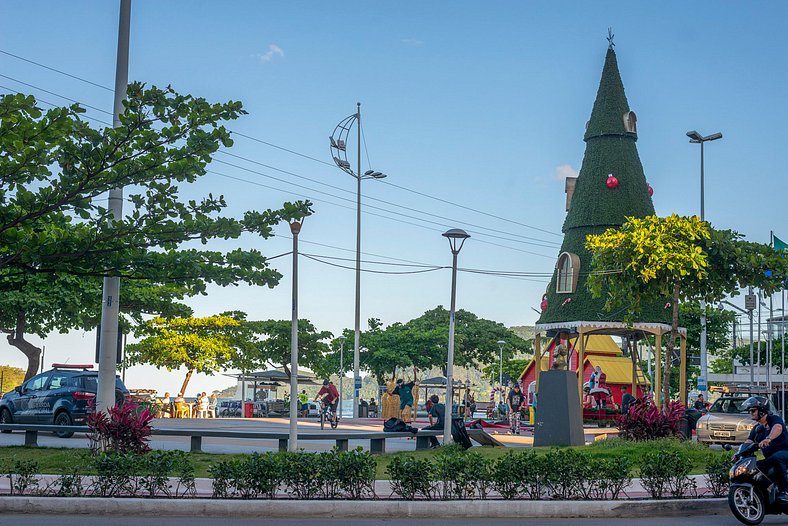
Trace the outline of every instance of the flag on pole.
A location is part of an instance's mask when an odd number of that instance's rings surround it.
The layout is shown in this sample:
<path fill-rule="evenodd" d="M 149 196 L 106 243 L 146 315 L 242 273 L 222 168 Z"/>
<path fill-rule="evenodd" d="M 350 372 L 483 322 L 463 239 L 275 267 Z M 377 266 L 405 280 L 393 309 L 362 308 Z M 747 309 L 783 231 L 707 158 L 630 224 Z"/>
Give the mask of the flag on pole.
<path fill-rule="evenodd" d="M 786 255 L 788 255 L 788 243 L 781 240 L 775 236 L 773 236 L 774 249 L 779 253 Z"/>

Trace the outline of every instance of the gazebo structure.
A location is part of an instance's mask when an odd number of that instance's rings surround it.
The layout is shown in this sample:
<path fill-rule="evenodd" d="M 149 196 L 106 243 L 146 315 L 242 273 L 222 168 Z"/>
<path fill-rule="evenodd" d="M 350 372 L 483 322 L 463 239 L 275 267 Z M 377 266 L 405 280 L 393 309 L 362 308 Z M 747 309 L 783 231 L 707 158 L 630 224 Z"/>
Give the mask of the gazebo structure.
<path fill-rule="evenodd" d="M 646 180 L 636 147 L 637 135 L 637 118 L 627 103 L 611 36 L 603 71 L 590 120 L 586 125 L 584 140 L 587 144 L 579 177 L 566 179 L 566 218 L 562 229 L 564 237 L 551 281 L 541 303 L 541 316 L 535 327 L 534 358 L 536 385 L 538 390 L 539 373 L 543 370 L 542 353 L 542 337 L 550 338 L 549 346 L 561 341 L 575 342 L 573 347 L 578 357 L 569 361 L 578 371 L 578 386 L 581 393 L 583 383 L 588 380 L 589 370 L 583 371 L 588 338 L 592 335 L 621 336 L 628 342 L 633 371 L 637 371 L 638 355 L 636 341 L 650 335 L 655 336 L 655 372 L 653 382 L 655 402 L 660 403 L 663 337 L 670 334 L 670 303 L 661 302 L 643 307 L 637 323 L 625 323 L 624 310 L 606 311 L 604 295 L 598 299 L 591 296 L 586 284 L 591 268 L 591 254 L 585 247 L 586 237 L 591 234 L 599 234 L 610 228 L 619 228 L 627 217 L 645 217 L 655 213 L 651 197 L 653 190 Z M 686 402 L 686 328 L 680 330 L 680 400 Z M 632 393 L 639 392 L 638 378 L 643 377 L 635 372 L 632 376 Z"/>

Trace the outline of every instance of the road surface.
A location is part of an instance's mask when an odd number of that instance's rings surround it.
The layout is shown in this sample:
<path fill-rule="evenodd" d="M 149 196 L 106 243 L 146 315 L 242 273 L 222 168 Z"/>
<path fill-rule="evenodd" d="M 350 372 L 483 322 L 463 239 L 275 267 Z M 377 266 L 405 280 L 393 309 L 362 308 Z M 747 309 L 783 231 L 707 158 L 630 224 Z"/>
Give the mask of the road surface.
<path fill-rule="evenodd" d="M 0 515 L 0 526 L 139 526 L 143 523 L 147 526 L 207 526 L 231 524 L 235 526 L 314 526 L 318 524 L 322 526 L 499 526 L 610 526 L 676 526 L 680 525 L 703 526 L 732 526 L 741 524 L 730 515 L 679 518 L 615 519 L 505 519 L 494 520 L 486 519 L 457 520 L 415 519 L 411 518 L 397 519 L 362 519 L 358 520 L 340 519 L 273 519 L 187 518 L 118 517 L 75 515 L 70 516 L 42 515 L 24 514 L 26 515 Z M 788 516 L 770 516 L 762 523 L 767 525 L 788 524 Z"/>

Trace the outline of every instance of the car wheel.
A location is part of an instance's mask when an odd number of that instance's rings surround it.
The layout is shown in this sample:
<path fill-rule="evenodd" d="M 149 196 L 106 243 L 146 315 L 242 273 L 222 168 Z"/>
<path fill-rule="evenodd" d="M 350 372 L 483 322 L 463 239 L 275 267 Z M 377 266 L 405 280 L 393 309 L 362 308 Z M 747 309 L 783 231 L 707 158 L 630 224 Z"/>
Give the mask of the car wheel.
<path fill-rule="evenodd" d="M 57 414 L 54 421 L 54 425 L 59 426 L 72 426 L 73 422 L 70 416 L 67 412 L 64 411 Z M 73 436 L 74 432 L 57 431 L 53 434 L 60 438 L 69 438 Z"/>
<path fill-rule="evenodd" d="M 9 410 L 4 407 L 0 412 L 0 424 L 13 424 L 13 418 Z M 2 433 L 11 433 L 11 430 L 3 430 Z"/>

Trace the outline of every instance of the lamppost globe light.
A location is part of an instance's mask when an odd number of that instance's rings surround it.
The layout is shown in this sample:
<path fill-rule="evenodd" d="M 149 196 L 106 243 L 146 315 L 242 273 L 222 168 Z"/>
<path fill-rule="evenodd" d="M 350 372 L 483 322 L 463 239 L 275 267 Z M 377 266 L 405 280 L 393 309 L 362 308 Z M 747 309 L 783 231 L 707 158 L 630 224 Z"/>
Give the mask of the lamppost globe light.
<path fill-rule="evenodd" d="M 706 302 L 701 300 L 700 305 L 700 323 L 701 327 L 700 340 L 700 368 L 701 370 L 698 383 L 701 393 L 705 393 L 706 389 L 708 372 L 707 361 L 707 335 Z M 703 136 L 695 130 L 691 130 L 685 134 L 690 138 L 690 143 L 700 144 L 700 217 L 701 221 L 705 221 L 705 213 L 704 190 L 705 183 L 704 178 L 704 143 L 722 138 L 722 134 L 718 132 L 707 136 Z M 682 400 L 681 403 L 686 403 L 686 400 Z"/>
<path fill-rule="evenodd" d="M 456 296 L 457 261 L 459 253 L 465 241 L 471 236 L 461 229 L 450 229 L 441 235 L 448 239 L 453 257 L 452 268 L 452 277 L 449 334 L 446 375 L 446 393 L 444 427 L 444 445 L 450 444 L 452 440 L 451 432 L 453 399 L 453 386 L 454 382 L 453 375 L 455 322 Z"/>

